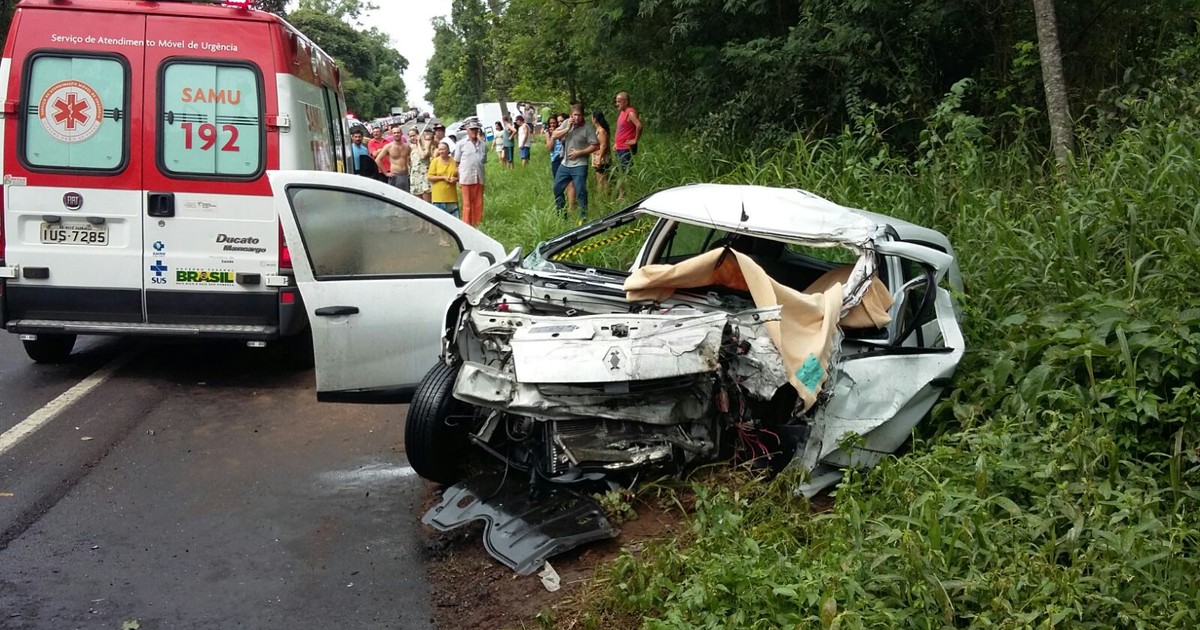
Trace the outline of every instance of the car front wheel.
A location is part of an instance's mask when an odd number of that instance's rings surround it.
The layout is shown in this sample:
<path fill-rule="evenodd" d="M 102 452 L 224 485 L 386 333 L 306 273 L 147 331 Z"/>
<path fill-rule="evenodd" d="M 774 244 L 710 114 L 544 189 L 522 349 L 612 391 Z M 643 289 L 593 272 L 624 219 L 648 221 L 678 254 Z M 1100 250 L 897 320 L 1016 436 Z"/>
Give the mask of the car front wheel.
<path fill-rule="evenodd" d="M 29 358 L 38 363 L 60 363 L 64 361 L 70 356 L 76 341 L 76 335 L 45 335 L 39 334 L 35 340 L 23 340 L 24 348 Z"/>
<path fill-rule="evenodd" d="M 466 463 L 470 458 L 470 445 L 467 437 L 471 412 L 469 406 L 455 399 L 452 393 L 458 370 L 439 361 L 422 379 L 409 406 L 405 429 L 405 449 L 410 464 L 417 474 L 426 479 L 443 484 L 453 484 L 462 478 Z"/>

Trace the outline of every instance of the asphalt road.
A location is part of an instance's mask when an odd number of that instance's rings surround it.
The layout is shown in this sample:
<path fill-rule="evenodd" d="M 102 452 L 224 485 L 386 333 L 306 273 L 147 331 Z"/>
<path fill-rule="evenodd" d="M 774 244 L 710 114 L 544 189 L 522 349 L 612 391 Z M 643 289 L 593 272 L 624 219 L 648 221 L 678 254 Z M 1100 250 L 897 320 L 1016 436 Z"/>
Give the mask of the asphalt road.
<path fill-rule="evenodd" d="M 71 363 L 45 367 L 28 361 L 15 335 L 0 334 L 0 429 L 3 433 L 93 373 L 112 371 L 113 362 L 126 361 L 109 378 L 0 457 L 0 629 L 120 628 L 125 621 L 137 620 L 142 628 L 429 628 L 429 597 L 417 524 L 423 486 L 407 466 L 402 445 L 404 407 L 317 404 L 311 370 L 294 369 L 272 352 L 230 344 L 169 344 L 82 338 Z"/>

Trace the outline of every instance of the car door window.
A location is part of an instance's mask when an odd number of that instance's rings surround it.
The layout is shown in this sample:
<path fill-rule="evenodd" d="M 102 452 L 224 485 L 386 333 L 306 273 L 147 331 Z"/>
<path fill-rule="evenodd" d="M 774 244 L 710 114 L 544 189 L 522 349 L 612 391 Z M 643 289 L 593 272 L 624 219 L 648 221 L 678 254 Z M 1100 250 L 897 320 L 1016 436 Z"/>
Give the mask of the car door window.
<path fill-rule="evenodd" d="M 685 223 L 675 223 L 662 248 L 662 252 L 656 262 L 674 264 L 686 260 L 727 242 L 728 233 L 722 230 Z"/>
<path fill-rule="evenodd" d="M 307 187 L 291 187 L 287 193 L 316 280 L 449 275 L 452 267 L 463 247 L 454 234 L 417 211 L 380 197 L 342 189 Z"/>

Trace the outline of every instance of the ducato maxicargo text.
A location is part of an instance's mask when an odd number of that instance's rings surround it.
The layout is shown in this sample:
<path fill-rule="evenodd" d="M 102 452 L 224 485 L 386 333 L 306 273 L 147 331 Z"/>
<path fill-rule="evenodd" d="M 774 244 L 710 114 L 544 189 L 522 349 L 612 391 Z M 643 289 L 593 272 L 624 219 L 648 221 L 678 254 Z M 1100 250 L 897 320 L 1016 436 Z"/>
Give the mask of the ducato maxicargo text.
<path fill-rule="evenodd" d="M 254 345 L 306 332 L 308 319 L 293 280 L 292 261 L 273 204 L 267 170 L 341 170 L 346 149 L 345 108 L 337 69 L 329 56 L 279 17 L 242 6 L 113 0 L 26 0 L 18 5 L 0 64 L 3 218 L 0 234 L 0 325 L 20 335 L 31 359 L 50 363 L 68 357 L 78 334 L 178 336 L 240 339 Z"/>

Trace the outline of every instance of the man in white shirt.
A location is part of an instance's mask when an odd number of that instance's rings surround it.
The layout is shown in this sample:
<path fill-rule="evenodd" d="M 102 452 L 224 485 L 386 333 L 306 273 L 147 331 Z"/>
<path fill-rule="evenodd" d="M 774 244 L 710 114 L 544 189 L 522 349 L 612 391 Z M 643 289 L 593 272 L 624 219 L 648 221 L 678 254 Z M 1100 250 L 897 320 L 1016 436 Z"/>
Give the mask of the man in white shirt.
<path fill-rule="evenodd" d="M 458 179 L 462 192 L 462 220 L 475 227 L 482 221 L 483 213 L 484 172 L 488 150 L 486 142 L 481 138 L 482 126 L 476 118 L 466 124 L 468 138 L 458 143 L 456 160 L 458 164 Z"/>
<path fill-rule="evenodd" d="M 524 117 L 520 115 L 516 117 L 516 125 L 518 134 L 517 141 L 518 151 L 523 167 L 528 165 L 530 154 L 530 127 L 526 122 Z"/>

